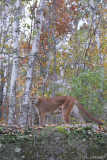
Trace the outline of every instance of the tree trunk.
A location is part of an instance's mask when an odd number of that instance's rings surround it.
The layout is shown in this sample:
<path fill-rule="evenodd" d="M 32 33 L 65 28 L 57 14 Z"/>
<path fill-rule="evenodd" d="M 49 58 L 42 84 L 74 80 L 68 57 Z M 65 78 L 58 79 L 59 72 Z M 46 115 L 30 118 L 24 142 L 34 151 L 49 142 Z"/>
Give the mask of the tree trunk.
<path fill-rule="evenodd" d="M 49 74 L 50 65 L 52 56 L 51 55 L 51 51 L 49 49 L 49 58 L 48 65 L 46 69 L 46 75 L 43 82 L 42 91 L 43 89 L 42 97 L 44 97 L 45 89 L 45 85 L 48 78 Z"/>
<path fill-rule="evenodd" d="M 94 30 L 96 28 L 97 24 L 97 19 L 96 10 L 93 0 L 90 0 L 90 10 L 93 16 L 93 24 Z M 95 39 L 97 44 L 97 48 L 100 49 L 100 42 L 99 35 L 99 31 L 98 26 L 95 33 Z"/>
<path fill-rule="evenodd" d="M 22 0 L 17 0 L 16 2 L 16 6 L 14 16 L 14 25 L 13 40 L 13 45 L 14 51 L 13 60 L 12 69 L 11 78 L 10 91 L 9 106 L 9 113 L 8 120 L 8 124 L 12 124 L 10 125 L 14 124 L 15 120 L 15 116 L 16 100 L 16 82 L 17 78 L 18 64 L 19 47 L 19 25 L 20 11 Z"/>
<path fill-rule="evenodd" d="M 0 121 L 2 117 L 2 112 L 3 98 L 3 93 L 4 79 L 4 74 L 3 69 L 3 65 L 0 61 Z"/>
<path fill-rule="evenodd" d="M 54 65 L 53 78 L 53 84 L 52 97 L 55 95 L 55 89 L 56 75 L 56 44 L 55 31 L 55 21 L 56 17 L 55 12 L 55 0 L 53 0 L 53 10 L 54 8 L 53 15 L 53 36 L 54 46 L 53 51 L 54 49 Z"/>
<path fill-rule="evenodd" d="M 104 64 L 103 66 L 104 57 L 100 50 L 101 45 L 100 42 L 100 32 L 101 32 L 100 28 L 101 22 L 100 23 L 101 15 L 100 14 L 98 15 L 97 16 L 96 5 L 97 2 L 95 2 L 95 5 L 93 1 L 94 0 L 90 0 L 90 10 L 93 15 L 93 20 L 94 20 L 93 22 L 93 26 L 96 31 L 95 32 L 95 39 L 97 46 L 98 51 L 99 49 L 99 63 L 101 66 L 101 77 L 104 77 Z M 101 88 L 99 90 L 98 88 L 99 96 L 99 101 L 102 101 L 104 97 L 103 96 L 103 85 L 101 82 L 100 86 L 101 84 Z M 105 113 L 106 115 L 106 111 L 107 107 L 105 107 Z"/>
<path fill-rule="evenodd" d="M 5 47 L 7 42 L 8 36 L 7 37 L 8 32 L 7 34 L 9 27 L 9 16 L 8 12 L 9 14 L 8 9 L 9 11 L 7 4 L 6 6 L 4 1 L 3 4 L 1 1 L 0 4 L 0 21 L 1 19 L 0 24 L 0 120 L 1 118 L 3 122 L 4 119 L 3 114 L 4 108 L 3 103 L 3 99 L 5 94 L 4 93 L 4 87 L 6 90 L 5 86 L 7 82 L 6 83 L 7 64 L 6 62 L 8 61 L 8 57 L 5 53 L 6 51 L 6 47 Z M 8 13 L 8 17 L 7 15 Z"/>
<path fill-rule="evenodd" d="M 29 94 L 31 89 L 32 79 L 34 67 L 35 62 L 37 54 L 38 54 L 39 46 L 40 37 L 41 33 L 42 22 L 43 18 L 43 13 L 45 5 L 46 0 L 40 0 L 39 6 L 37 10 L 36 16 L 35 31 L 36 34 L 33 41 L 31 53 L 30 52 L 29 59 L 27 73 L 26 77 L 25 88 L 23 96 L 22 106 L 21 107 L 21 111 L 19 123 L 21 125 L 26 125 L 28 122 L 28 106 Z"/>

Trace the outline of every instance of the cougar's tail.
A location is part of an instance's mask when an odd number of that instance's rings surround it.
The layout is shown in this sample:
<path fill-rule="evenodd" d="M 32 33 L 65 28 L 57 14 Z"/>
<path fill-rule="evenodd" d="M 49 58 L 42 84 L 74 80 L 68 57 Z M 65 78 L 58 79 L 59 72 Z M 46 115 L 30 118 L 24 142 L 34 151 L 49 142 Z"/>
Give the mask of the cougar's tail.
<path fill-rule="evenodd" d="M 82 106 L 79 101 L 76 101 L 76 104 L 79 110 L 83 112 L 85 115 L 86 116 L 91 120 L 95 122 L 100 125 L 104 124 L 99 120 L 95 118 Z"/>

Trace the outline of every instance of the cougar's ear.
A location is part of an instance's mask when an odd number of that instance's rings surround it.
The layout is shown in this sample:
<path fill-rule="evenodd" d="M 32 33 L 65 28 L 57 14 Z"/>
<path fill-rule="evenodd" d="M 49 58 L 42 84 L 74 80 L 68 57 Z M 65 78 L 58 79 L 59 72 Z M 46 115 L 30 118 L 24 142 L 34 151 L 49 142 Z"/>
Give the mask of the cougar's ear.
<path fill-rule="evenodd" d="M 29 98 L 31 96 L 29 92 L 28 95 Z"/>

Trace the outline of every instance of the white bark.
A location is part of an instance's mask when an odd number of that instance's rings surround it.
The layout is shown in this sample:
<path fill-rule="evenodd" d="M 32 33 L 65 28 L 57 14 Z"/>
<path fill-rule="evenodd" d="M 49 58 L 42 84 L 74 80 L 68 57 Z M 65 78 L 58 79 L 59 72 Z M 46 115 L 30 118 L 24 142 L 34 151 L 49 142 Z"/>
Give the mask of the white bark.
<path fill-rule="evenodd" d="M 96 12 L 95 6 L 96 6 L 93 1 L 94 0 L 90 0 L 90 4 L 91 8 L 90 9 L 93 15 L 93 19 L 94 19 L 93 23 L 94 29 L 96 29 L 95 35 L 95 39 L 97 46 L 98 51 L 99 49 L 99 58 L 100 60 L 99 61 L 101 65 L 101 70 L 102 68 L 101 72 L 102 70 L 101 77 L 104 77 L 104 68 L 103 65 L 104 67 L 103 63 L 104 57 L 102 53 L 100 51 L 100 45 L 101 47 L 100 40 L 100 34 L 101 30 L 99 29 L 99 25 L 101 25 L 96 23 L 99 23 L 98 20 L 100 18 L 100 14 L 99 17 L 97 17 Z M 101 89 L 98 89 L 99 94 L 100 92 L 100 97 L 102 95 L 103 91 L 103 85 L 101 82 L 100 86 L 101 84 Z M 106 116 L 106 112 L 107 108 L 105 105 L 105 114 Z M 101 101 L 101 98 L 100 99 Z"/>
<path fill-rule="evenodd" d="M 46 75 L 43 82 L 43 87 L 42 85 L 43 92 L 42 96 L 44 97 L 45 89 L 45 85 L 48 78 L 50 66 L 51 61 L 52 57 L 51 55 L 51 51 L 49 51 L 49 60 L 48 65 L 46 71 Z"/>
<path fill-rule="evenodd" d="M 5 6 L 6 2 L 1 3 L 0 1 L 0 34 L 1 32 L 0 39 L 0 106 L 1 104 L 0 108 L 0 110 L 3 104 L 3 99 L 6 94 L 7 84 L 6 79 L 7 75 L 7 71 L 8 63 L 5 62 L 8 62 L 8 56 L 4 53 L 7 53 L 7 51 L 5 47 L 7 44 L 8 46 L 8 41 L 9 37 L 6 35 L 9 33 L 7 33 L 9 30 L 9 15 L 10 17 L 9 8 L 8 9 L 9 2 L 7 6 L 6 4 Z M 4 111 L 2 114 L 2 118 L 3 116 Z M 7 116 L 6 117 L 7 119 Z"/>
<path fill-rule="evenodd" d="M 3 80 L 4 76 L 3 71 L 3 64 L 1 62 L 1 58 L 0 60 L 0 116 L 2 116 L 2 112 L 1 109 L 3 102 L 3 84 L 4 86 Z"/>
<path fill-rule="evenodd" d="M 56 75 L 56 44 L 55 31 L 55 21 L 56 17 L 55 12 L 56 7 L 55 9 L 56 5 L 55 7 L 55 1 L 53 1 L 53 11 L 54 9 L 53 14 L 53 36 L 54 46 L 53 51 L 54 49 L 54 65 L 53 78 L 53 84 L 52 95 L 53 97 L 55 93 L 55 89 Z"/>
<path fill-rule="evenodd" d="M 28 121 L 28 103 L 29 95 L 31 87 L 32 79 L 33 72 L 36 56 L 38 54 L 39 44 L 41 32 L 42 23 L 43 17 L 43 13 L 45 5 L 46 0 L 40 0 L 40 2 L 39 6 L 37 10 L 36 17 L 35 30 L 36 34 L 33 41 L 31 53 L 30 52 L 29 59 L 27 73 L 26 77 L 25 88 L 24 92 L 22 105 L 21 110 L 21 114 L 19 124 L 22 125 L 26 125 Z"/>
<path fill-rule="evenodd" d="M 12 70 L 11 77 L 10 92 L 9 107 L 9 113 L 8 120 L 8 124 L 14 124 L 15 116 L 14 118 L 16 103 L 16 85 L 17 75 L 18 63 L 19 47 L 19 23 L 20 11 L 22 0 L 17 0 L 15 5 L 16 5 L 14 16 L 14 24 L 13 39 L 13 43 L 14 53 L 13 57 Z"/>
<path fill-rule="evenodd" d="M 96 12 L 95 4 L 94 4 L 93 0 L 90 0 L 90 10 L 93 16 L 93 25 L 94 29 L 96 29 L 95 35 L 95 39 L 97 46 L 98 49 L 100 49 L 100 33 L 99 24 L 97 24 L 99 20 L 99 17 L 97 17 Z M 99 58 L 102 58 L 101 53 L 100 55 L 101 57 Z M 100 15 L 99 14 L 99 16 L 100 16 Z"/>
<path fill-rule="evenodd" d="M 101 25 L 100 22 L 100 14 L 99 16 L 97 15 L 96 14 L 96 10 L 95 6 L 96 6 L 93 1 L 94 0 L 90 0 L 90 8 L 91 12 L 93 15 L 93 26 L 96 31 L 95 34 L 95 39 L 97 46 L 98 51 L 99 49 L 99 55 L 100 61 L 99 62 L 101 63 L 102 69 L 102 77 L 104 77 L 104 72 L 103 63 L 103 59 L 104 59 L 103 55 L 100 51 L 100 45 L 101 47 L 100 40 L 100 33 L 101 31 L 99 27 Z"/>

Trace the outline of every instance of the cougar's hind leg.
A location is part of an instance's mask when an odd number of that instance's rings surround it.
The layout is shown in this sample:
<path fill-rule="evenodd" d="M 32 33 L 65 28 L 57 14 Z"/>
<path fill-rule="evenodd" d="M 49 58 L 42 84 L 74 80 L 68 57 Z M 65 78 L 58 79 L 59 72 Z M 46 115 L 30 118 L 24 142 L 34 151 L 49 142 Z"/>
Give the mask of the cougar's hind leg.
<path fill-rule="evenodd" d="M 70 111 L 69 113 L 67 109 L 63 109 L 62 112 L 64 123 L 65 124 L 69 124 L 70 116 Z"/>
<path fill-rule="evenodd" d="M 70 119 L 70 115 L 73 108 L 73 106 L 74 102 L 73 102 L 69 100 L 68 100 L 64 106 L 62 111 L 64 122 L 64 123 L 68 123 L 69 125 Z"/>

